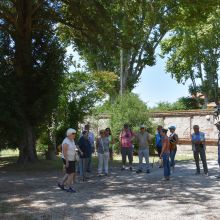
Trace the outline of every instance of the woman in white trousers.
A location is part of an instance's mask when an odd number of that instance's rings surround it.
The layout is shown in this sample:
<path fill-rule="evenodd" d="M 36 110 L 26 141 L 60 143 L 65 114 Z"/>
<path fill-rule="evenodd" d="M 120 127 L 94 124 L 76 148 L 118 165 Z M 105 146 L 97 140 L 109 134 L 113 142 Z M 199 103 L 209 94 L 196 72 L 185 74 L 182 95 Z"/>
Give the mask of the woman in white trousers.
<path fill-rule="evenodd" d="M 101 130 L 100 132 L 100 136 L 97 140 L 96 144 L 98 155 L 98 173 L 99 177 L 101 175 L 103 170 L 105 175 L 108 175 L 108 171 L 109 155 L 109 139 L 110 138 L 106 137 L 105 130 Z"/>

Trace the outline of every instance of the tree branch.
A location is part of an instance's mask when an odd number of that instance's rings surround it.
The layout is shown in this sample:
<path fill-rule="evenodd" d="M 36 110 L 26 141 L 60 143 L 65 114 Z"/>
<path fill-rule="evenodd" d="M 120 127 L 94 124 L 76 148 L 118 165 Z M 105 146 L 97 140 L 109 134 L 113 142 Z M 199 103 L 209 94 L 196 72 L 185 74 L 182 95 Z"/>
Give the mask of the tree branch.
<path fill-rule="evenodd" d="M 37 2 L 36 4 L 32 10 L 32 16 L 34 16 L 37 11 L 43 4 L 44 0 L 38 0 L 38 4 Z"/>
<path fill-rule="evenodd" d="M 15 19 L 13 15 L 9 12 L 8 8 L 7 8 L 1 4 L 0 5 L 0 18 L 1 18 L 14 25 L 15 23 Z"/>
<path fill-rule="evenodd" d="M 167 33 L 163 33 L 165 34 L 162 34 L 153 47 L 154 51 L 155 51 L 157 47 L 165 35 Z"/>
<path fill-rule="evenodd" d="M 14 32 L 10 30 L 9 25 L 1 24 L 0 25 L 0 30 L 4 31 L 8 33 L 12 36 L 14 36 Z"/>

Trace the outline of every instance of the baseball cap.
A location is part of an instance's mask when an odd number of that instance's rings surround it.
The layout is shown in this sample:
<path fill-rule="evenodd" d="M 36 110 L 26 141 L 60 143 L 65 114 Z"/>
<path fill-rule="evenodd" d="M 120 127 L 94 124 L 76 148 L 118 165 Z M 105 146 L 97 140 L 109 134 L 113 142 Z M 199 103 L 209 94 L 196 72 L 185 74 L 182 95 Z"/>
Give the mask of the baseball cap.
<path fill-rule="evenodd" d="M 175 130 L 176 130 L 176 126 L 173 125 L 167 128 L 170 130 L 172 129 Z"/>

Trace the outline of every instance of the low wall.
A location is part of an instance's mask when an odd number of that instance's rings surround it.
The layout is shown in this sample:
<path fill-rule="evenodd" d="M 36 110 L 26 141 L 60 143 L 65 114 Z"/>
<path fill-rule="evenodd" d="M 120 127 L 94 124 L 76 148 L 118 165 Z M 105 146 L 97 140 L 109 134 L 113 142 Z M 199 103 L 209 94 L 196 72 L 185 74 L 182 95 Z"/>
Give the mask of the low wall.
<path fill-rule="evenodd" d="M 213 110 L 190 110 L 188 111 L 184 111 L 162 112 L 155 112 L 151 113 L 151 117 L 152 117 L 154 123 L 159 124 L 160 124 L 166 128 L 167 128 L 171 125 L 175 125 L 176 127 L 176 132 L 178 135 L 180 140 L 180 144 L 185 145 L 191 144 L 190 143 L 190 139 L 193 132 L 193 125 L 197 124 L 200 128 L 200 131 L 204 132 L 206 136 L 207 145 L 217 145 L 218 133 L 218 131 L 215 125 L 214 126 Z"/>
<path fill-rule="evenodd" d="M 176 133 L 178 134 L 180 141 L 180 145 L 191 145 L 190 139 L 193 132 L 193 125 L 198 124 L 200 127 L 200 131 L 204 132 L 206 136 L 207 145 L 212 146 L 216 146 L 218 137 L 218 131 L 214 124 L 213 114 L 213 110 L 190 110 L 186 111 L 182 111 L 162 112 L 151 112 L 150 115 L 154 123 L 157 125 L 161 124 L 163 127 L 167 128 L 172 125 L 176 125 Z M 95 118 L 89 117 L 85 119 L 85 123 L 90 122 L 91 128 L 95 134 L 98 134 L 98 131 L 107 127 L 109 127 L 110 121 L 110 116 L 106 114 L 102 114 Z"/>

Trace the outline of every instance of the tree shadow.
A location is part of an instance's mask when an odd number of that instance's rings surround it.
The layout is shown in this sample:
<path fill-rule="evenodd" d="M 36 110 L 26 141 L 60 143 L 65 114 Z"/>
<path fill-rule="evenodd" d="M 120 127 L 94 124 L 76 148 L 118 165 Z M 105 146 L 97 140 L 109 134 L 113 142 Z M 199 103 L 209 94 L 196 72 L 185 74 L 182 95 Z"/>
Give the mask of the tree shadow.
<path fill-rule="evenodd" d="M 155 166 L 150 174 L 143 173 L 139 174 L 127 170 L 122 172 L 116 165 L 113 169 L 109 177 L 98 177 L 94 175 L 86 182 L 80 182 L 76 183 L 77 193 L 73 194 L 60 190 L 56 185 L 58 178 L 62 176 L 62 172 L 5 172 L 1 171 L 0 199 L 0 219 L 19 219 L 19 216 L 28 216 L 28 219 L 71 219 L 78 220 L 95 219 L 99 216 L 111 216 L 114 209 L 128 209 L 134 207 L 138 210 L 153 210 L 158 211 L 160 207 L 156 206 L 166 204 L 166 212 L 172 212 L 174 206 L 179 208 L 182 216 L 194 216 L 195 212 L 193 206 L 198 207 L 200 214 L 208 215 L 210 208 L 212 211 L 219 210 L 219 202 L 211 202 L 216 200 L 216 191 L 219 190 L 219 180 L 209 177 L 203 175 L 195 176 L 194 162 L 190 161 L 185 162 L 178 162 L 174 173 L 171 177 L 171 181 L 162 181 L 163 171 Z M 213 175 L 219 170 L 215 164 L 210 167 L 210 174 Z M 187 210 L 181 210 L 183 206 L 187 206 L 192 207 Z"/>

